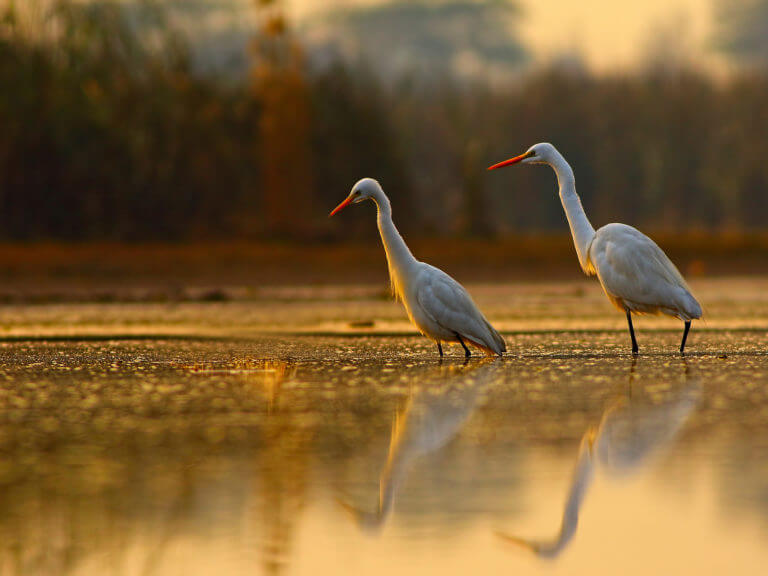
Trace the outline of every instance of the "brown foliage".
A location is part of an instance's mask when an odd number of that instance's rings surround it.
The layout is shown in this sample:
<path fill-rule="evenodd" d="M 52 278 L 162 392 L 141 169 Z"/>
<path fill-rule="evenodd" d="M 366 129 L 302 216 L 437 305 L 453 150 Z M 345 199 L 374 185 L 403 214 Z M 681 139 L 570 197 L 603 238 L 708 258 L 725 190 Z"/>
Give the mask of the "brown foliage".
<path fill-rule="evenodd" d="M 302 52 L 289 33 L 284 16 L 273 9 L 263 15 L 260 33 L 254 44 L 253 93 L 260 106 L 261 113 L 258 125 L 258 144 L 262 181 L 265 230 L 271 236 L 291 235 L 295 237 L 307 234 L 310 230 L 312 204 L 311 199 L 312 182 L 310 141 L 312 120 L 311 116 L 308 83 L 306 79 Z"/>
<path fill-rule="evenodd" d="M 530 167 L 489 174 L 484 167 L 544 140 L 556 144 L 574 168 L 579 192 L 595 226 L 618 220 L 655 232 L 762 230 L 768 220 L 768 112 L 768 76 L 745 74 L 724 85 L 686 68 L 603 77 L 557 68 L 535 72 L 500 89 L 444 77 L 421 82 L 414 78 L 383 84 L 369 68 L 334 62 L 320 69 L 311 67 L 276 0 L 254 3 L 262 20 L 251 49 L 252 65 L 249 82 L 231 83 L 195 72 L 184 43 L 169 30 L 150 42 L 123 17 L 117 3 L 86 10 L 65 1 L 55 16 L 58 33 L 41 41 L 28 35 L 8 16 L 0 27 L 0 120 L 0 238 L 134 240 L 259 237 L 375 239 L 376 232 L 369 215 L 328 222 L 326 215 L 361 176 L 379 178 L 392 200 L 397 223 L 411 236 L 492 235 L 564 229 L 564 220 L 551 170 Z"/>

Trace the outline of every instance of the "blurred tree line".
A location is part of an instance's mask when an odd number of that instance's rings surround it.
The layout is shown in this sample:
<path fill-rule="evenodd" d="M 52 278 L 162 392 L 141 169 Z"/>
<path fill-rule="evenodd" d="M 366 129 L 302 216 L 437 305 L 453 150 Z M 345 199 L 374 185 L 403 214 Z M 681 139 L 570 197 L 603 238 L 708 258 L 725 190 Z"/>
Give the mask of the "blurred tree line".
<path fill-rule="evenodd" d="M 398 224 L 415 235 L 491 235 L 533 230 L 566 230 L 551 170 L 527 167 L 486 174 L 487 165 L 519 153 L 535 142 L 551 141 L 564 153 L 576 172 L 577 187 L 596 226 L 616 219 L 658 231 L 761 229 L 768 218 L 768 75 L 753 71 L 721 83 L 688 67 L 643 70 L 630 75 L 594 76 L 576 66 L 557 66 L 534 72 L 502 87 L 445 76 L 425 82 L 409 76 L 383 84 L 369 67 L 335 61 L 318 68 L 310 65 L 277 0 L 254 0 L 259 25 L 251 46 L 251 74 L 245 83 L 195 73 L 185 40 L 168 26 L 160 9 L 147 7 L 140 27 L 117 2 L 55 2 L 42 20 L 46 26 L 32 34 L 11 4 L 5 8 L 0 26 L 0 238 L 18 240 L 182 240 L 194 238 L 265 238 L 312 239 L 348 236 L 369 237 L 373 232 L 372 218 L 348 218 L 342 225 L 325 217 L 361 176 L 378 177 L 392 198 Z"/>

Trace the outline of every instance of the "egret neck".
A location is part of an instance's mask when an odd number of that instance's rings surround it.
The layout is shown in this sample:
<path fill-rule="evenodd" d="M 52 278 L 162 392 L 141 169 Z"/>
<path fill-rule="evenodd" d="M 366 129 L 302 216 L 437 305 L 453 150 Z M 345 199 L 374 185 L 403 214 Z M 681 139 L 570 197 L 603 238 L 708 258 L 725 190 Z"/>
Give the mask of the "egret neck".
<path fill-rule="evenodd" d="M 563 156 L 556 152 L 556 156 L 548 162 L 555 171 L 558 182 L 560 198 L 568 220 L 574 244 L 581 267 L 586 273 L 590 273 L 592 269 L 589 259 L 589 247 L 595 236 L 595 230 L 588 219 L 583 208 L 581 201 L 575 190 L 575 177 L 572 169 Z"/>
<path fill-rule="evenodd" d="M 409 270 L 415 267 L 418 262 L 412 254 L 394 224 L 392 217 L 392 211 L 390 201 L 383 191 L 378 190 L 373 197 L 377 207 L 377 223 L 387 259 L 391 283 L 394 294 L 398 299 L 403 300 L 403 284 Z"/>

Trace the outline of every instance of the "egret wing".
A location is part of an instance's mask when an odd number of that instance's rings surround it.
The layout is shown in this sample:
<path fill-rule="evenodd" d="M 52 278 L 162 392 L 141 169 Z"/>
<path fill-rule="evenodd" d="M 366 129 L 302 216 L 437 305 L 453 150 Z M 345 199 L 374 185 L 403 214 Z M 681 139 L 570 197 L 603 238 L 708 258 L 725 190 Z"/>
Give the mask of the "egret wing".
<path fill-rule="evenodd" d="M 693 296 L 686 282 L 676 267 L 656 243 L 648 237 L 632 227 L 618 224 L 611 224 L 600 229 L 592 246 L 590 256 L 605 291 L 613 298 L 624 301 L 635 312 L 663 312 L 690 318 L 698 318 L 701 314 L 701 308 Z"/>
<path fill-rule="evenodd" d="M 503 340 L 482 314 L 467 291 L 455 280 L 437 268 L 427 265 L 420 277 L 419 286 L 417 292 L 417 301 L 426 314 L 436 323 L 446 330 L 460 335 L 476 344 L 500 354 L 506 348 Z"/>

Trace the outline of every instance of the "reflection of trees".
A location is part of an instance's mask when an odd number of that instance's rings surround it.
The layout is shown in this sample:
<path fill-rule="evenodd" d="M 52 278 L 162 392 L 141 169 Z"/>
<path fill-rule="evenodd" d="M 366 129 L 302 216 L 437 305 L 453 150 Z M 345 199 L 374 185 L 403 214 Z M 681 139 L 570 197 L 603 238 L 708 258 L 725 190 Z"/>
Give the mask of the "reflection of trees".
<path fill-rule="evenodd" d="M 291 555 L 291 546 L 306 498 L 307 483 L 310 472 L 311 446 L 315 432 L 299 423 L 283 410 L 287 408 L 280 394 L 280 385 L 286 372 L 277 367 L 272 376 L 267 378 L 265 391 L 269 402 L 269 411 L 263 430 L 262 440 L 263 446 L 258 452 L 258 472 L 254 478 L 253 488 L 255 503 L 254 513 L 258 519 L 263 533 L 259 546 L 262 566 L 265 574 L 279 574 L 283 572 Z"/>
<path fill-rule="evenodd" d="M 680 389 L 658 404 L 641 403 L 628 398 L 616 402 L 605 411 L 598 426 L 589 428 L 582 437 L 564 508 L 560 529 L 556 537 L 550 540 L 532 540 L 504 534 L 499 534 L 504 540 L 523 547 L 543 558 L 554 558 L 560 555 L 574 537 L 577 530 L 580 510 L 593 479 L 596 467 L 613 476 L 636 472 L 642 468 L 649 459 L 671 443 L 687 421 L 698 404 L 700 389 L 696 383 Z"/>
<path fill-rule="evenodd" d="M 266 534 L 260 549 L 266 567 L 281 567 L 296 520 L 306 475 L 306 432 L 290 415 L 268 416 L 280 407 L 282 384 L 295 373 L 295 366 L 280 361 L 245 361 L 182 365 L 182 374 L 171 372 L 160 378 L 108 381 L 26 385 L 26 381 L 6 383 L 0 409 L 0 575 L 44 574 L 54 576 L 101 568 L 117 572 L 132 566 L 148 576 L 166 570 L 169 550 L 181 540 L 188 541 L 220 528 L 211 525 L 210 516 L 221 513 L 239 520 L 244 509 L 255 509 Z M 255 487 L 251 492 L 243 480 L 243 470 L 253 463 L 254 445 L 268 447 L 257 454 Z M 32 414 L 28 422 L 11 415 L 14 405 L 25 406 Z M 179 405 L 188 405 L 180 415 Z"/>
<path fill-rule="evenodd" d="M 112 568 L 126 564 L 128 548 L 141 546 L 142 557 L 138 560 L 144 574 L 154 574 L 168 547 L 187 526 L 200 480 L 193 461 L 173 470 L 160 466 L 153 459 L 144 459 L 132 466 L 123 466 L 119 471 L 107 469 L 116 463 L 98 454 L 78 454 L 71 447 L 47 455 L 31 469 L 25 471 L 26 477 L 20 481 L 0 482 L 0 540 L 0 573 L 9 575 L 42 574 L 54 576 L 78 572 L 84 565 L 98 565 L 103 555 L 111 559 Z M 120 474 L 120 478 L 105 478 L 112 473 Z"/>
<path fill-rule="evenodd" d="M 271 414 L 265 429 L 264 440 L 264 448 L 259 454 L 259 470 L 254 487 L 257 502 L 255 512 L 263 531 L 262 539 L 259 545 L 262 565 L 266 574 L 282 574 L 291 556 L 291 547 L 306 499 L 307 482 L 310 471 L 311 450 L 307 446 L 314 434 L 308 429 L 297 429 L 277 414 Z"/>

